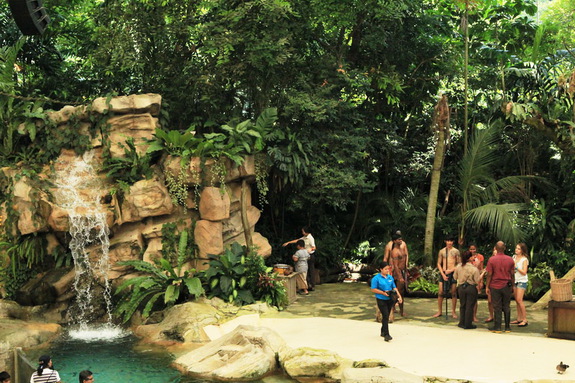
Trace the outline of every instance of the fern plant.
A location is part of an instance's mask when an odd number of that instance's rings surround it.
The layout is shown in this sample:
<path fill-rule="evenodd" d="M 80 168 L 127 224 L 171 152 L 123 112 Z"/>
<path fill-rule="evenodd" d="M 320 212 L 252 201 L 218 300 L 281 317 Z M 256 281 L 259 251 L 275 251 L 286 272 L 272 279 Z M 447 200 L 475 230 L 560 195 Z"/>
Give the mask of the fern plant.
<path fill-rule="evenodd" d="M 115 312 L 122 317 L 124 323 L 128 322 L 137 310 L 142 308 L 142 318 L 147 318 L 154 308 L 166 308 L 190 298 L 201 296 L 204 292 L 200 279 L 194 275 L 195 269 L 186 270 L 182 273 L 181 267 L 187 259 L 186 254 L 188 239 L 188 232 L 184 230 L 180 234 L 178 246 L 177 266 L 175 269 L 169 261 L 165 258 L 156 259 L 151 263 L 141 260 L 134 260 L 119 262 L 118 264 L 132 267 L 143 275 L 124 281 L 118 288 L 115 294 L 122 295 Z"/>
<path fill-rule="evenodd" d="M 138 181 L 151 178 L 153 173 L 150 163 L 150 156 L 147 154 L 140 156 L 135 146 L 134 139 L 131 137 L 125 140 L 125 145 L 120 143 L 118 145 L 123 148 L 125 156 L 123 157 L 111 157 L 108 146 L 103 165 L 103 170 L 107 172 L 106 176 L 114 179 L 119 182 L 123 182 L 130 185 Z"/>

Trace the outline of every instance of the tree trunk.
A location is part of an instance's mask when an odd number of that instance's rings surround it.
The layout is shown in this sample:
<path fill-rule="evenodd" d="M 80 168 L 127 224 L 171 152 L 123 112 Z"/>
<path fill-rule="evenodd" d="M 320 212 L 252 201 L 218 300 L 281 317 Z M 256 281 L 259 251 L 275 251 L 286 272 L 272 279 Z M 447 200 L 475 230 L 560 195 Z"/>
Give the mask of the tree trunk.
<path fill-rule="evenodd" d="M 342 255 L 343 255 L 351 239 L 357 220 L 362 193 L 360 189 L 357 194 L 355 210 L 352 224 L 342 249 Z"/>
<path fill-rule="evenodd" d="M 245 240 L 247 248 L 250 249 L 253 247 L 253 243 L 252 236 L 247 214 L 247 181 L 244 179 L 242 179 L 241 194 L 241 214 L 242 224 L 244 232 Z"/>
<path fill-rule="evenodd" d="M 449 107 L 447 101 L 447 96 L 443 95 L 436 105 L 433 124 L 437 135 L 437 139 L 435 149 L 435 153 L 431 176 L 431 181 L 426 220 L 424 247 L 424 255 L 426 264 L 431 266 L 433 258 L 433 244 L 437 203 L 442 167 L 449 135 L 448 131 L 449 127 Z"/>

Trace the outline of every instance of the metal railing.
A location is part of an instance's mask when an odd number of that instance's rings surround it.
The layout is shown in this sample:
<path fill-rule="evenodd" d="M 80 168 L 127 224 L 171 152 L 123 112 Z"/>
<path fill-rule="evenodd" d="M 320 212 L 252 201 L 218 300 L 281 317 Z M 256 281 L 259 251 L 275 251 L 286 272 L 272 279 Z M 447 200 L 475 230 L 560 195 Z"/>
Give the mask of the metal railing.
<path fill-rule="evenodd" d="M 26 383 L 30 381 L 30 377 L 36 368 L 32 362 L 28 358 L 19 346 L 14 348 L 13 359 L 14 373 L 12 377 L 12 383 Z"/>

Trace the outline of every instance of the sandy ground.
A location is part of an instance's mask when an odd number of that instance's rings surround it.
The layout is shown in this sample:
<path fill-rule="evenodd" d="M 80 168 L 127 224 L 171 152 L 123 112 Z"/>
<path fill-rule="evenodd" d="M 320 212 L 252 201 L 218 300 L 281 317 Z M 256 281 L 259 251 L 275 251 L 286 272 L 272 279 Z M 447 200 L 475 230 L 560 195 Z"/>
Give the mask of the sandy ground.
<path fill-rule="evenodd" d="M 478 328 L 474 330 L 463 330 L 456 326 L 458 321 L 450 318 L 431 318 L 437 307 L 435 299 L 407 299 L 406 304 L 410 319 L 398 318 L 390 327 L 392 342 L 386 342 L 379 336 L 381 324 L 374 322 L 374 299 L 365 286 L 346 286 L 342 284 L 320 285 L 312 295 L 300 298 L 285 311 L 261 318 L 254 316 L 240 317 L 217 328 L 211 328 L 210 333 L 214 338 L 230 331 L 239 324 L 249 324 L 269 327 L 282 336 L 291 347 L 308 347 L 331 350 L 350 360 L 380 359 L 403 371 L 421 376 L 431 376 L 471 380 L 475 382 L 506 383 L 524 380 L 575 382 L 575 341 L 550 338 L 545 336 L 547 311 L 527 311 L 530 325 L 524 328 L 512 327 L 512 332 L 497 334 L 488 331 L 488 324 L 483 322 L 486 312 L 486 302 L 480 302 Z M 572 366 L 564 375 L 557 374 L 556 365 L 562 361 Z M 512 316 L 515 311 L 515 305 L 512 301 Z"/>

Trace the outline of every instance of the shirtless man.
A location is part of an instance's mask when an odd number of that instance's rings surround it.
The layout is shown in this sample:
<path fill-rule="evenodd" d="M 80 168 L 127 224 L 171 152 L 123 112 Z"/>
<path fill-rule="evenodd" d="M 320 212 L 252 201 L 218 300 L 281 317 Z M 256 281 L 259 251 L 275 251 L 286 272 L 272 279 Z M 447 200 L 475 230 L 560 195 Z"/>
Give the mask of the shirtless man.
<path fill-rule="evenodd" d="M 401 231 L 397 230 L 393 233 L 392 238 L 393 239 L 389 241 L 386 246 L 384 250 L 384 254 L 383 261 L 386 262 L 390 263 L 389 259 L 394 242 L 395 243 L 399 243 L 400 245 L 400 250 L 404 252 L 406 259 L 404 264 L 408 265 L 408 256 L 409 258 L 408 249 L 406 243 L 402 240 L 402 236 Z"/>
<path fill-rule="evenodd" d="M 407 246 L 402 239 L 401 233 L 398 229 L 392 236 L 391 241 L 386 245 L 383 260 L 391 266 L 392 270 L 391 274 L 395 281 L 397 287 L 404 298 L 407 290 L 407 283 L 408 253 Z M 399 307 L 401 316 L 405 316 L 403 301 L 401 304 L 397 303 Z M 390 321 L 393 322 L 395 309 L 390 311 Z"/>
<path fill-rule="evenodd" d="M 452 298 L 452 318 L 457 319 L 456 310 L 457 303 L 456 284 L 453 278 L 453 273 L 456 267 L 461 262 L 460 251 L 453 247 L 454 241 L 454 237 L 447 237 L 445 240 L 445 247 L 439 251 L 438 257 L 437 266 L 441 275 L 441 279 L 439 283 L 438 304 L 438 311 L 433 317 L 440 317 L 442 313 L 442 307 L 444 296 L 443 284 L 448 283 L 450 287 Z"/>
<path fill-rule="evenodd" d="M 401 248 L 401 244 L 397 242 L 394 242 L 390 255 L 389 259 L 389 263 L 392 267 L 392 275 L 395 281 L 396 286 L 400 293 L 403 298 L 406 294 L 407 277 L 407 257 Z M 405 317 L 403 299 L 400 304 L 398 300 L 398 302 L 401 317 Z M 390 320 L 394 320 L 394 310 L 391 310 L 390 316 Z M 401 242 L 401 238 L 395 240 Z"/>

